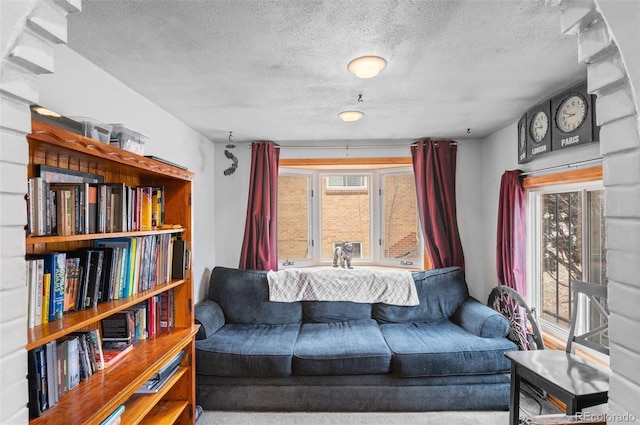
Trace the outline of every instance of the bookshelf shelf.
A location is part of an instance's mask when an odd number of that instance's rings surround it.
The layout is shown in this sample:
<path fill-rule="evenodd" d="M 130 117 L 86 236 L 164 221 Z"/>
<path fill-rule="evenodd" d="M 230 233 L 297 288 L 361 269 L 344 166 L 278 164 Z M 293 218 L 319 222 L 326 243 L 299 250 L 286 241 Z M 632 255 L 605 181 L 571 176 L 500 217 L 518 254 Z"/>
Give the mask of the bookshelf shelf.
<path fill-rule="evenodd" d="M 120 405 L 125 404 L 125 413 L 128 410 L 139 411 L 132 408 L 137 396 L 133 393 L 143 384 L 163 365 L 182 349 L 188 347 L 198 329 L 197 325 L 189 328 L 179 328 L 159 335 L 154 338 L 136 343 L 133 350 L 117 363 L 102 371 L 97 372 L 67 393 L 54 408 L 46 410 L 40 417 L 31 421 L 31 425 L 85 424 L 98 424 Z M 149 411 L 154 411 L 154 403 L 161 402 L 161 396 L 166 394 L 178 382 L 188 376 L 188 368 L 183 368 L 165 385 L 166 391 L 143 399 L 150 404 L 145 408 Z M 132 398 L 134 403 L 130 406 L 126 401 Z"/>
<path fill-rule="evenodd" d="M 137 424 L 142 422 L 157 425 L 163 418 L 167 423 L 172 424 L 182 413 L 187 403 L 180 401 L 164 401 L 159 403 L 160 405 L 155 407 L 156 414 L 149 415 L 150 411 L 150 407 L 155 405 L 154 401 L 161 399 L 169 390 L 182 376 L 186 371 L 183 369 L 179 369 L 159 392 L 154 394 L 135 394 L 127 400 L 125 412 L 123 415 L 122 422 L 128 424 Z"/>
<path fill-rule="evenodd" d="M 148 231 L 124 232 L 100 233 L 85 234 L 64 236 L 38 236 L 26 237 L 25 242 L 27 246 L 32 245 L 55 243 L 60 243 L 82 241 L 89 241 L 99 239 L 127 237 L 143 236 L 159 234 L 172 234 L 181 233 L 187 230 L 179 228 L 175 228 L 171 229 L 164 229 Z"/>
<path fill-rule="evenodd" d="M 184 284 L 186 280 L 177 280 L 169 283 L 161 285 L 151 290 L 143 291 L 133 296 L 105 303 L 101 303 L 95 308 L 74 312 L 64 315 L 62 319 L 51 322 L 29 329 L 27 336 L 28 341 L 26 347 L 29 350 L 45 344 L 50 341 L 55 340 L 71 332 L 91 327 L 98 321 L 111 315 L 116 312 L 129 308 L 138 304 L 143 301 L 174 287 Z"/>
<path fill-rule="evenodd" d="M 31 425 L 77 423 L 98 425 L 120 406 L 125 405 L 121 423 L 133 424 L 146 423 L 195 424 L 195 337 L 200 325 L 194 325 L 192 271 L 187 269 L 183 278 L 148 285 L 132 286 L 134 295 L 106 302 L 99 302 L 95 307 L 65 313 L 60 319 L 28 328 L 25 349 L 31 351 L 63 339 L 72 332 L 89 329 L 101 329 L 100 321 L 120 312 L 169 294 L 173 301 L 173 328 L 159 328 L 155 334 L 134 343 L 133 349 L 117 362 L 103 370 L 99 370 L 69 390 L 60 393 L 57 403 L 29 420 Z M 37 177 L 41 165 L 103 176 L 105 183 L 117 183 L 132 187 L 163 187 L 164 225 L 159 225 L 157 229 L 144 231 L 79 234 L 64 236 L 25 236 L 26 255 L 46 254 L 54 251 L 71 252 L 93 247 L 97 240 L 132 238 L 159 240 L 173 234 L 188 243 L 192 240 L 192 214 L 191 197 L 193 173 L 183 168 L 135 154 L 59 128 L 34 118 L 32 122 L 32 133 L 26 136 L 29 149 L 28 178 Z M 181 351 L 186 352 L 179 369 L 159 392 L 152 394 L 138 394 L 134 392 Z M 172 263 L 165 261 L 162 265 L 162 271 L 166 271 L 166 265 Z M 157 274 L 161 271 L 159 260 Z M 142 290 L 145 286 L 153 289 Z"/>

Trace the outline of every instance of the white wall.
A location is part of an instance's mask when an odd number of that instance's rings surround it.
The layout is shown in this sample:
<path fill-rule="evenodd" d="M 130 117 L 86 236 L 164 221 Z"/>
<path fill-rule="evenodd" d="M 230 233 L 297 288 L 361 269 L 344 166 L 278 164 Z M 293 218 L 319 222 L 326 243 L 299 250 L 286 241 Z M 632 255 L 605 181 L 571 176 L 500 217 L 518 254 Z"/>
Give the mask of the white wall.
<path fill-rule="evenodd" d="M 66 116 L 87 116 L 106 123 L 121 123 L 151 137 L 145 148 L 145 152 L 184 166 L 195 173 L 192 189 L 193 227 L 193 261 L 195 302 L 204 296 L 202 282 L 208 282 L 208 268 L 215 260 L 215 248 L 213 240 L 215 218 L 214 213 L 214 194 L 210 187 L 213 180 L 214 149 L 213 143 L 171 115 L 114 78 L 66 46 L 61 44 L 55 48 L 55 73 L 39 76 L 40 104 Z"/>
<path fill-rule="evenodd" d="M 231 267 L 238 267 L 244 231 L 250 171 L 251 151 L 248 147 L 249 143 L 236 143 L 237 147 L 231 151 L 238 157 L 239 166 L 235 173 L 224 177 L 223 172 L 232 162 L 224 156 L 225 144 L 216 144 L 215 187 L 215 205 L 216 265 Z M 467 279 L 473 296 L 483 296 L 481 285 L 484 265 L 481 257 L 475 254 L 481 249 L 483 236 L 481 174 L 482 166 L 481 143 L 477 140 L 459 141 L 457 171 L 457 193 L 459 228 L 465 254 Z M 350 157 L 359 158 L 382 157 L 410 157 L 409 141 L 400 141 L 397 148 L 356 148 L 352 145 L 348 150 L 345 146 L 350 142 L 333 142 L 334 148 L 289 148 L 283 143 L 280 155 L 280 159 L 305 158 L 341 158 Z M 316 145 L 327 146 L 329 142 L 317 142 Z M 371 142 L 381 144 L 386 142 Z"/>

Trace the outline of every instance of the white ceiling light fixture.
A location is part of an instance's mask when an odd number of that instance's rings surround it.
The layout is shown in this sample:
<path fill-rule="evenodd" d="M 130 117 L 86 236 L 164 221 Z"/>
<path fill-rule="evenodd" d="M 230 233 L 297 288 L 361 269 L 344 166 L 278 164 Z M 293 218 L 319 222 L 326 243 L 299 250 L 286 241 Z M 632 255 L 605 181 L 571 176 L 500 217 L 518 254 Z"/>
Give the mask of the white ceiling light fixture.
<path fill-rule="evenodd" d="M 371 78 L 377 75 L 385 68 L 387 64 L 386 60 L 378 56 L 364 56 L 352 60 L 348 65 L 349 71 L 360 78 Z"/>
<path fill-rule="evenodd" d="M 346 110 L 348 111 L 343 111 L 338 114 L 339 118 L 346 122 L 358 121 L 359 120 L 364 116 L 364 113 L 360 111 L 352 110 Z"/>

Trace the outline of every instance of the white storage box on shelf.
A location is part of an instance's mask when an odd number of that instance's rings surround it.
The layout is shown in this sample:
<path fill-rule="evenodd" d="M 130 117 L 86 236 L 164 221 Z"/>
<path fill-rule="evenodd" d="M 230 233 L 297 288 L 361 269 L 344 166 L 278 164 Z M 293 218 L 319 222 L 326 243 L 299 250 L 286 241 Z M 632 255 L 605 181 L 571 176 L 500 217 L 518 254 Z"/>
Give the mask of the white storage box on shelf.
<path fill-rule="evenodd" d="M 144 155 L 144 145 L 149 138 L 150 137 L 144 134 L 128 128 L 121 124 L 112 124 L 111 137 L 111 145 L 117 146 L 122 149 L 141 155 Z"/>
<path fill-rule="evenodd" d="M 82 124 L 83 130 L 82 135 L 99 141 L 103 143 L 109 144 L 110 142 L 112 127 L 110 124 L 106 124 L 96 120 L 92 118 L 86 117 L 76 116 L 78 117 L 70 117 L 68 118 L 81 124 Z"/>

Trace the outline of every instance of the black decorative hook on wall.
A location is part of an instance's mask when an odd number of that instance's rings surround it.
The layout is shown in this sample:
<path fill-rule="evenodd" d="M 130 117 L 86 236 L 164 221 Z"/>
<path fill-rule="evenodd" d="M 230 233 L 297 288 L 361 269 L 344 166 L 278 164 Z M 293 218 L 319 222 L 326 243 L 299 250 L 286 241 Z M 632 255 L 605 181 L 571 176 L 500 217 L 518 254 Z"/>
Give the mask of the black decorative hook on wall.
<path fill-rule="evenodd" d="M 233 138 L 231 130 L 229 133 L 229 144 L 226 145 L 226 149 L 224 151 L 225 156 L 233 162 L 230 167 L 224 170 L 223 175 L 228 176 L 234 173 L 238 166 L 238 160 L 236 156 L 230 151 L 227 149 L 231 149 L 235 148 L 235 144 L 233 144 Z"/>

